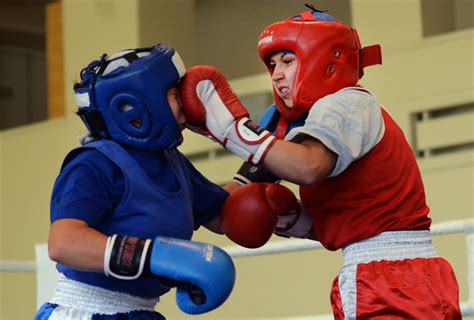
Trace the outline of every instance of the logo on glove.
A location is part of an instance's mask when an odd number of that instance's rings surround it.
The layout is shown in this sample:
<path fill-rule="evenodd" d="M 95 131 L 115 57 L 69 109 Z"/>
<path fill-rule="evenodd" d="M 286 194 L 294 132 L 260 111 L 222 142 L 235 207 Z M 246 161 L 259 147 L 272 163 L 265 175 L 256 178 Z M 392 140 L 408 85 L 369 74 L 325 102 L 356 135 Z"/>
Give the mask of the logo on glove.
<path fill-rule="evenodd" d="M 213 257 L 213 245 L 209 244 L 207 244 L 205 248 L 204 257 L 207 262 L 211 262 Z"/>
<path fill-rule="evenodd" d="M 252 132 L 256 134 L 256 135 L 260 135 L 261 133 L 265 131 L 265 129 L 264 129 L 255 122 L 249 119 L 243 125 Z"/>

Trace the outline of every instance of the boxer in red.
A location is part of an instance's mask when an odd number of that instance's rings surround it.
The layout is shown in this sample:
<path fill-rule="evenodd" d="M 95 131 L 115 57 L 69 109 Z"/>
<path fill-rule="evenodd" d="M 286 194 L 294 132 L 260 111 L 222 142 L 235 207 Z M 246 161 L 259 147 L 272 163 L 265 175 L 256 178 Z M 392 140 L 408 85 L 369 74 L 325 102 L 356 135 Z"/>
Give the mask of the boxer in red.
<path fill-rule="evenodd" d="M 219 71 L 208 66 L 197 66 L 188 71 L 181 87 L 184 111 L 188 122 L 197 132 L 211 137 L 246 161 L 231 184 L 235 190 L 227 200 L 220 218 L 223 231 L 236 243 L 249 247 L 262 246 L 274 232 L 283 236 L 317 239 L 329 250 L 343 250 L 344 264 L 333 283 L 331 301 L 335 319 L 461 319 L 457 281 L 450 264 L 436 253 L 432 245 L 429 229 L 431 224 L 421 175 L 412 151 L 401 129 L 372 93 L 358 84 L 365 67 L 381 63 L 380 45 L 362 47 L 356 30 L 338 21 L 326 13 L 312 9 L 297 16 L 272 24 L 263 31 L 258 42 L 258 51 L 271 76 L 275 100 L 258 124 L 250 120 L 248 113 Z M 297 203 L 290 190 L 273 182 L 281 179 L 300 185 L 301 204 Z"/>

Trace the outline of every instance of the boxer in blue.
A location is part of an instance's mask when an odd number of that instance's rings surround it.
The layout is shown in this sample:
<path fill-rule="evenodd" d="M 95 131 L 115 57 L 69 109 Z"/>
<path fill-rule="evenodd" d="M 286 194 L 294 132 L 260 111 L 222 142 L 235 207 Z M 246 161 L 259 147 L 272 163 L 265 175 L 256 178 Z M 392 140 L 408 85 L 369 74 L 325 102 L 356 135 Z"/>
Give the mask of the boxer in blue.
<path fill-rule="evenodd" d="M 177 88 L 178 81 L 185 73 L 185 68 L 175 49 L 163 45 L 157 45 L 152 47 L 122 51 L 109 57 L 105 55 L 91 63 L 81 71 L 81 81 L 73 86 L 79 110 L 78 114 L 88 128 L 89 134 L 81 140 L 82 146 L 73 150 L 66 156 L 52 193 L 51 206 L 51 225 L 48 244 L 50 258 L 56 262 L 60 276 L 55 294 L 37 313 L 35 319 L 141 319 L 166 319 L 154 309 L 160 297 L 175 286 L 177 304 L 185 313 L 196 314 L 207 312 L 221 305 L 229 296 L 235 280 L 235 269 L 231 259 L 224 251 L 212 245 L 190 241 L 193 231 L 202 226 L 219 233 L 218 217 L 228 193 L 202 176 L 176 147 L 181 144 L 185 121 Z"/>

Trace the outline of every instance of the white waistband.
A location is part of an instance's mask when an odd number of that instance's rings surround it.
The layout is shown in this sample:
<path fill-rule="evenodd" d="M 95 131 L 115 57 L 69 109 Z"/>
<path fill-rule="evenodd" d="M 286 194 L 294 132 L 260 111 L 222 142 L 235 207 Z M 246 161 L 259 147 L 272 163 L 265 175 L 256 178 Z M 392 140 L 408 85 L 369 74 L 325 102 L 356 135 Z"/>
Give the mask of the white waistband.
<path fill-rule="evenodd" d="M 54 295 L 50 302 L 58 305 L 87 311 L 96 314 L 101 314 L 112 315 L 118 313 L 126 313 L 137 310 L 154 311 L 154 307 L 158 303 L 159 298 L 148 299 L 131 295 L 123 292 L 113 291 L 79 282 L 66 278 L 64 275 L 60 274 Z"/>
<path fill-rule="evenodd" d="M 367 263 L 372 261 L 387 260 L 398 260 L 420 258 L 425 258 L 436 257 L 437 253 L 433 247 L 429 230 L 423 230 L 419 231 L 394 231 L 384 232 L 371 238 L 345 246 L 342 251 L 344 258 L 344 266 L 362 263 Z"/>

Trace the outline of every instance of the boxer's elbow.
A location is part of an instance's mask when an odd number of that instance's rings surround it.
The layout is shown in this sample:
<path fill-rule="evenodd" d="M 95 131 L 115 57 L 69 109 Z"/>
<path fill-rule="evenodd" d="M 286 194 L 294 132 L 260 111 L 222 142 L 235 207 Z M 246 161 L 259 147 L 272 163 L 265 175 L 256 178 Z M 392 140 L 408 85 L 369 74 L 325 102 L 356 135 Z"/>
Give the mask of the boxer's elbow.
<path fill-rule="evenodd" d="M 314 184 L 328 176 L 333 169 L 336 163 L 337 155 L 331 151 L 318 141 L 313 139 L 305 141 L 300 145 L 293 145 L 293 154 L 289 157 L 291 165 L 291 171 L 294 171 L 294 178 L 292 182 L 297 183 L 300 185 L 306 186 Z"/>
<path fill-rule="evenodd" d="M 48 244 L 48 254 L 50 259 L 56 262 L 61 263 L 64 259 L 64 257 L 68 249 L 69 238 L 67 240 L 67 236 L 71 234 L 71 230 L 64 227 L 63 221 L 59 220 L 54 222 L 53 222 L 51 226 L 49 231 Z"/>
<path fill-rule="evenodd" d="M 53 236 L 52 238 L 51 234 L 48 241 L 48 252 L 49 258 L 53 261 L 61 263 L 63 259 L 64 253 L 66 249 L 61 242 Z"/>
<path fill-rule="evenodd" d="M 309 162 L 300 166 L 299 167 L 297 180 L 299 185 L 306 186 L 314 184 L 323 179 L 327 176 L 327 172 L 321 168 L 321 166 L 316 163 L 312 162 Z"/>

